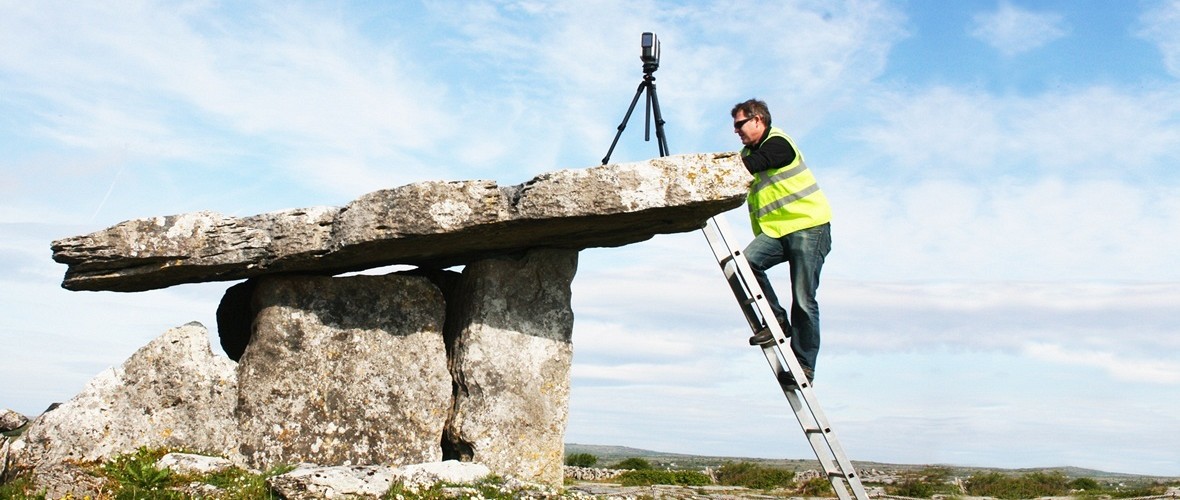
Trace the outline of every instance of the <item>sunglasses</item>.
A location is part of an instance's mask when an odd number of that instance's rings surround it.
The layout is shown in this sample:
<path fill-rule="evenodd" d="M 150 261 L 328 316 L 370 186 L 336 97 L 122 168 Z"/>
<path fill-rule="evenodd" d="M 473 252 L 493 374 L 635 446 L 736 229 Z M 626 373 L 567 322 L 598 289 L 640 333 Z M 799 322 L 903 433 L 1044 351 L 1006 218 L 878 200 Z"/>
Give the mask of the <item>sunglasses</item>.
<path fill-rule="evenodd" d="M 755 118 L 756 117 L 752 116 L 742 120 L 736 121 L 733 124 L 735 130 L 739 130 L 749 121 Z"/>

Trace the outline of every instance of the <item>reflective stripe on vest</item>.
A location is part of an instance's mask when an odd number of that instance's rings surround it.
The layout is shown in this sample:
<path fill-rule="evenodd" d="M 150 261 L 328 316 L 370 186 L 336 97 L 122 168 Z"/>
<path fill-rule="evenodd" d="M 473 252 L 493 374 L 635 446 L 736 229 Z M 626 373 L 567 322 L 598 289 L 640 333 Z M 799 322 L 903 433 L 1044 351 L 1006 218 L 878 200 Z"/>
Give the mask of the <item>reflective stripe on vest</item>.
<path fill-rule="evenodd" d="M 820 189 L 812 173 L 806 165 L 803 156 L 791 138 L 780 129 L 772 127 L 767 137 L 782 137 L 788 141 L 797 154 L 793 162 L 785 166 L 756 173 L 747 200 L 754 234 L 764 233 L 776 238 L 800 230 L 830 222 L 831 216 L 830 207 L 824 194 Z M 752 152 L 745 147 L 742 152 L 745 157 Z"/>

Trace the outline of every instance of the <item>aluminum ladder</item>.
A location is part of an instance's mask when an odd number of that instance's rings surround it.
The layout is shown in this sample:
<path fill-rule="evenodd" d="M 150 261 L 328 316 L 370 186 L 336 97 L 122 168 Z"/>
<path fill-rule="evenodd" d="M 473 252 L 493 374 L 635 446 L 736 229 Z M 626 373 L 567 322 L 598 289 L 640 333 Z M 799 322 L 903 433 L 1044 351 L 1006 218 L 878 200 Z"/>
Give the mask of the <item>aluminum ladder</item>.
<path fill-rule="evenodd" d="M 789 340 L 776 320 L 764 295 L 742 250 L 731 245 L 728 229 L 723 218 L 711 217 L 702 229 L 719 264 L 753 332 L 757 333 L 769 327 L 775 341 L 760 346 L 823 470 L 840 500 L 869 500 L 868 495 L 850 461 L 846 456 L 819 404 L 811 383 L 807 379 L 789 344 Z M 796 383 L 792 383 L 791 374 L 798 374 Z M 788 355 L 784 355 L 782 348 L 785 344 Z"/>

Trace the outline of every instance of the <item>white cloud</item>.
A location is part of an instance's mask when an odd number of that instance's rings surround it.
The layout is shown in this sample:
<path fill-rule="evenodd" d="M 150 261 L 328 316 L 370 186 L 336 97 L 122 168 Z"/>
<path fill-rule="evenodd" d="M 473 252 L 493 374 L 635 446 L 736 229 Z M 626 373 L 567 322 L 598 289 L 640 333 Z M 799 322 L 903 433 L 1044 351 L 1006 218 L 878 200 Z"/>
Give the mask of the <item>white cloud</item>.
<path fill-rule="evenodd" d="M 869 98 L 867 103 L 880 123 L 867 125 L 858 132 L 870 150 L 888 158 L 891 169 L 907 174 L 918 172 L 924 177 L 950 177 L 980 179 L 1000 173 L 1025 177 L 1046 172 L 1068 172 L 1071 177 L 1123 178 L 1127 176 L 1172 175 L 1171 163 L 1180 158 L 1180 97 L 1174 89 L 1122 89 L 1106 87 L 1067 88 L 1032 96 L 1003 96 L 946 86 L 883 93 Z"/>
<path fill-rule="evenodd" d="M 1155 186 L 1112 180 L 1065 180 L 1055 177 L 1024 179 L 995 176 L 990 183 L 979 184 L 965 181 L 905 179 L 874 183 L 866 179 L 829 175 L 822 181 L 837 213 L 833 225 L 833 248 L 824 275 L 862 280 L 896 281 L 993 280 L 1030 281 L 1180 281 L 1180 276 L 1171 261 L 1180 249 L 1180 215 L 1175 210 L 1179 191 L 1167 183 Z"/>
<path fill-rule="evenodd" d="M 156 164 L 169 160 L 201 158 L 187 166 L 218 165 L 233 156 L 237 162 L 246 149 L 272 148 L 278 154 L 267 161 L 283 170 L 284 160 L 307 152 L 349 154 L 368 162 L 398 154 L 429 152 L 460 132 L 432 104 L 443 101 L 447 87 L 422 78 L 416 60 L 425 54 L 399 53 L 395 42 L 381 47 L 361 37 L 349 21 L 334 13 L 306 8 L 280 8 L 232 21 L 242 24 L 234 36 L 211 36 L 230 22 L 210 6 L 179 10 L 167 5 L 142 4 L 132 9 L 92 8 L 77 5 L 18 9 L 3 21 L 4 45 L 22 50 L 5 50 L 0 63 L 25 85 L 7 99 L 10 106 L 42 116 L 33 129 L 40 139 L 86 151 L 128 149 Z"/>
<path fill-rule="evenodd" d="M 994 96 L 947 87 L 935 87 L 917 92 L 897 92 L 884 94 L 868 99 L 867 106 L 883 123 L 866 127 L 860 131 L 860 136 L 869 146 L 868 150 L 883 155 L 899 168 L 908 172 L 918 169 L 926 176 L 941 177 L 961 175 L 963 171 L 994 167 L 1006 140 L 1003 121 L 1005 116 Z"/>
<path fill-rule="evenodd" d="M 959 351 L 1023 352 L 1029 343 L 1068 345 L 1078 349 L 1104 351 L 1120 358 L 1163 361 L 1180 351 L 1180 317 L 1171 305 L 1180 299 L 1180 283 L 1142 284 L 1064 281 L 1059 282 L 975 281 L 934 283 L 894 283 L 827 280 L 821 288 L 821 305 L 825 331 L 834 332 L 824 343 L 838 350 L 849 349 L 877 353 L 943 348 Z"/>
<path fill-rule="evenodd" d="M 1010 138 L 999 152 L 1009 157 L 1027 160 L 1038 168 L 1095 175 L 1109 177 L 1170 174 L 1173 170 L 1162 166 L 1180 159 L 1180 94 L 1174 89 L 1089 87 L 1044 94 L 1023 99 L 1007 99 L 997 103 L 1007 118 L 1005 130 L 998 131 Z"/>
<path fill-rule="evenodd" d="M 836 212 L 831 273 L 880 280 L 1002 279 L 1009 280 L 1177 280 L 1170 259 L 1180 249 L 1177 176 L 1173 165 L 1180 155 L 1180 98 L 1173 89 L 1093 87 L 1066 88 L 1032 96 L 996 95 L 975 90 L 939 86 L 884 93 L 870 97 L 871 122 L 854 132 L 866 145 L 844 160 L 846 165 L 829 163 L 816 169 Z"/>
<path fill-rule="evenodd" d="M 1170 355 L 1167 359 L 1149 359 L 1121 358 L 1113 352 L 1072 349 L 1059 345 L 1043 343 L 1031 343 L 1025 347 L 1025 353 L 1032 358 L 1054 363 L 1076 365 L 1106 372 L 1116 379 L 1132 383 L 1154 383 L 1172 385 L 1180 384 L 1180 367 Z"/>
<path fill-rule="evenodd" d="M 970 35 L 992 46 L 1006 56 L 1013 56 L 1036 49 L 1068 34 L 1068 29 L 1061 15 L 1053 13 L 1039 13 L 1016 7 L 1007 2 L 1002 2 L 996 12 L 976 14 Z"/>
<path fill-rule="evenodd" d="M 1165 66 L 1174 77 L 1180 78 L 1180 0 L 1168 0 L 1158 3 L 1155 7 L 1144 12 L 1140 18 L 1141 26 L 1137 33 L 1141 37 L 1155 43 L 1163 55 Z"/>

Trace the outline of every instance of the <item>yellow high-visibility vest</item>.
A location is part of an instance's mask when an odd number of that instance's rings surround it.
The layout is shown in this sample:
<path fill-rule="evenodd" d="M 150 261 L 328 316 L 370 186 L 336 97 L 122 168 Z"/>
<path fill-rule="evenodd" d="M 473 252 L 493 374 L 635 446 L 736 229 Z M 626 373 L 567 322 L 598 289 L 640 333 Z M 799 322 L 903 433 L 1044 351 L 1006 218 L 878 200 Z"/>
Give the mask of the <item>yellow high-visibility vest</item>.
<path fill-rule="evenodd" d="M 802 153 L 791 138 L 780 129 L 772 126 L 766 140 L 776 136 L 785 138 L 796 152 L 796 158 L 788 165 L 755 173 L 747 201 L 754 235 L 764 233 L 775 238 L 800 230 L 822 225 L 831 221 L 831 210 L 826 197 L 819 187 L 814 176 L 805 163 Z M 747 146 L 740 152 L 744 156 L 751 154 L 751 150 Z"/>

